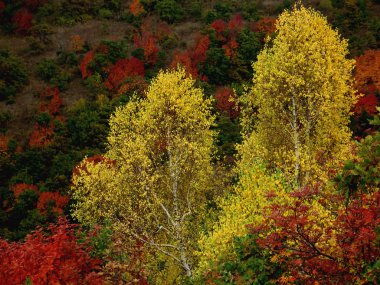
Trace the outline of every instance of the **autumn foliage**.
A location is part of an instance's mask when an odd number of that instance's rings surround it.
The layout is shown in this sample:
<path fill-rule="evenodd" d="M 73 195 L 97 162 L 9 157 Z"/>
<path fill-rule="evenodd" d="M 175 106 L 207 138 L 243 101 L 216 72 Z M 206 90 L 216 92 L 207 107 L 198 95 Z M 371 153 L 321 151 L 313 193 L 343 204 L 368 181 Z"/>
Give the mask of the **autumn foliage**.
<path fill-rule="evenodd" d="M 12 18 L 12 21 L 15 25 L 16 27 L 14 32 L 23 33 L 29 30 L 32 26 L 32 22 L 33 16 L 31 12 L 27 9 L 26 8 L 22 8 L 16 12 Z"/>
<path fill-rule="evenodd" d="M 81 63 L 80 64 L 80 70 L 82 75 L 82 79 L 85 79 L 92 74 L 90 72 L 88 69 L 88 66 L 91 61 L 93 60 L 94 56 L 94 51 L 89 51 L 84 57 Z"/>
<path fill-rule="evenodd" d="M 221 112 L 225 112 L 231 119 L 235 118 L 239 116 L 239 110 L 236 105 L 235 96 L 234 92 L 231 88 L 227 87 L 220 87 L 216 92 L 215 96 L 216 104 L 216 109 Z"/>
<path fill-rule="evenodd" d="M 66 206 L 68 204 L 69 198 L 68 196 L 61 195 L 60 193 L 54 192 L 44 192 L 40 194 L 37 205 L 37 209 L 43 214 L 46 214 L 48 210 L 50 210 L 54 213 L 58 215 L 62 215 L 63 214 L 63 210 Z"/>
<path fill-rule="evenodd" d="M 118 60 L 115 64 L 107 68 L 108 77 L 105 82 L 105 86 L 110 90 L 113 90 L 117 91 L 121 84 L 128 78 L 134 76 L 144 76 L 144 63 L 136 58 L 132 57 L 128 59 L 122 59 Z"/>
<path fill-rule="evenodd" d="M 129 11 L 130 11 L 132 15 L 136 16 L 136 17 L 140 15 L 145 11 L 143 6 L 140 1 L 141 0 L 132 0 L 132 1 L 129 7 Z"/>
<path fill-rule="evenodd" d="M 57 225 L 49 225 L 48 230 L 49 234 L 42 229 L 37 230 L 27 236 L 24 242 L 16 243 L 7 241 L 0 239 L 0 285 L 15 285 L 24 284 L 28 280 L 37 285 L 42 284 L 104 284 L 103 278 L 97 271 L 100 269 L 101 261 L 90 256 L 88 247 L 77 243 L 75 227 L 62 218 Z"/>
<path fill-rule="evenodd" d="M 151 32 L 147 31 L 143 31 L 141 34 L 137 33 L 134 35 L 133 42 L 134 40 L 134 45 L 136 48 L 140 48 L 144 50 L 144 57 L 147 64 L 154 64 L 157 62 L 159 49 L 157 43 L 157 39 Z"/>
<path fill-rule="evenodd" d="M 263 18 L 258 21 L 253 23 L 252 26 L 252 30 L 256 32 L 260 32 L 266 34 L 273 34 L 271 33 L 275 32 L 276 26 L 276 19 L 274 18 Z"/>
<path fill-rule="evenodd" d="M 264 249 L 269 249 L 272 253 L 272 260 L 281 264 L 284 269 L 283 275 L 277 282 L 281 284 L 297 281 L 303 284 L 349 284 L 366 281 L 366 264 L 371 264 L 377 260 L 380 255 L 380 248 L 376 240 L 376 228 L 380 222 L 380 192 L 369 194 L 361 194 L 355 197 L 349 205 L 340 207 L 336 212 L 330 210 L 335 206 L 344 205 L 345 196 L 337 195 L 323 195 L 317 187 L 305 187 L 290 194 L 290 198 L 287 203 L 271 205 L 270 216 L 264 221 L 262 226 L 252 229 L 252 233 L 260 233 L 261 237 L 256 242 Z"/>

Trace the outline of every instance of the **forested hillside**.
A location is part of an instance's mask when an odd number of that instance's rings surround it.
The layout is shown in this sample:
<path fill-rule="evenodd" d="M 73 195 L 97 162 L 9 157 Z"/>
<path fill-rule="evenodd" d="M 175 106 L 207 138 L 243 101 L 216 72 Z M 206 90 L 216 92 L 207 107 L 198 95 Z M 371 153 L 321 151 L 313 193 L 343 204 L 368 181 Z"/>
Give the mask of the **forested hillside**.
<path fill-rule="evenodd" d="M 231 0 L 209 1 L 187 0 L 2 0 L 0 4 L 0 285 L 28 284 L 380 284 L 380 2 L 376 0 L 318 0 L 295 2 L 288 0 Z"/>

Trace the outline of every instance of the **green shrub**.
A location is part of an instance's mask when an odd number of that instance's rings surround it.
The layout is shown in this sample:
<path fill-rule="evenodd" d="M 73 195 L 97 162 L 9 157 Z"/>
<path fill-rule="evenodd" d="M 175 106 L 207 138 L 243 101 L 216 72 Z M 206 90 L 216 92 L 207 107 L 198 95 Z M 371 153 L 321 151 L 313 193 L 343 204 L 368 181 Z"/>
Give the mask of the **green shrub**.
<path fill-rule="evenodd" d="M 160 16 L 161 20 L 165 21 L 169 23 L 179 22 L 182 18 L 184 13 L 182 8 L 181 7 L 175 0 L 162 0 L 157 3 L 155 7 Z"/>
<path fill-rule="evenodd" d="M 0 100 L 6 100 L 16 95 L 16 93 L 20 91 L 27 82 L 28 78 L 26 68 L 22 63 L 21 59 L 15 56 L 11 55 L 9 51 L 4 50 L 0 50 Z"/>
<path fill-rule="evenodd" d="M 37 66 L 37 76 L 46 82 L 49 83 L 52 79 L 58 75 L 59 69 L 58 65 L 51 59 L 43 59 Z"/>

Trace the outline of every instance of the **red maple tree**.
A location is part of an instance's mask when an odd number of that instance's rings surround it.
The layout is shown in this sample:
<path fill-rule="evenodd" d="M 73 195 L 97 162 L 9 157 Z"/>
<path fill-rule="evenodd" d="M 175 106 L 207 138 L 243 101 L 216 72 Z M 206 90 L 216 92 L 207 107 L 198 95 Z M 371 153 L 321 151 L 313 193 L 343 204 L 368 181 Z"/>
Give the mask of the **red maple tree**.
<path fill-rule="evenodd" d="M 134 45 L 136 48 L 140 48 L 144 50 L 144 57 L 147 64 L 154 64 L 157 62 L 159 49 L 157 43 L 157 39 L 152 33 L 148 31 L 142 30 L 142 32 L 140 33 L 135 33 L 133 39 Z"/>

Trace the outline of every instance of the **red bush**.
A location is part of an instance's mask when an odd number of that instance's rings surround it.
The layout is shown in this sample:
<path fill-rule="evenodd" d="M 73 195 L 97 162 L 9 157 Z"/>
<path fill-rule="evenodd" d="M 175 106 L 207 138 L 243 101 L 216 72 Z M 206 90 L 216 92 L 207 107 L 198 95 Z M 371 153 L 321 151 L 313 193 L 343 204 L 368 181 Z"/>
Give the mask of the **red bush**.
<path fill-rule="evenodd" d="M 146 31 L 141 34 L 137 34 L 137 32 L 134 36 L 134 44 L 136 48 L 141 48 L 144 50 L 144 54 L 145 60 L 147 64 L 154 64 L 157 62 L 159 49 L 157 45 L 157 41 L 156 37 L 154 37 L 152 33 L 148 31 Z"/>
<path fill-rule="evenodd" d="M 89 51 L 84 57 L 81 63 L 80 64 L 80 69 L 82 76 L 83 80 L 92 74 L 88 71 L 88 64 L 93 60 L 94 56 L 94 51 Z"/>
<path fill-rule="evenodd" d="M 144 12 L 144 8 L 140 1 L 141 0 L 132 0 L 132 1 L 129 7 L 129 10 L 131 14 L 137 17 L 138 16 L 142 13 Z"/>
<path fill-rule="evenodd" d="M 53 140 L 54 132 L 54 124 L 52 123 L 47 126 L 42 126 L 38 124 L 35 124 L 29 139 L 29 147 L 32 148 L 42 148 L 47 146 L 51 144 Z"/>
<path fill-rule="evenodd" d="M 108 76 L 105 82 L 105 86 L 110 90 L 117 90 L 120 86 L 128 77 L 135 76 L 144 76 L 145 71 L 144 70 L 144 63 L 136 58 L 132 57 L 129 59 L 121 59 L 116 62 L 113 66 L 107 68 Z"/>
<path fill-rule="evenodd" d="M 52 210 L 55 213 L 59 215 L 63 214 L 63 210 L 66 205 L 68 204 L 69 198 L 68 196 L 64 196 L 56 192 L 44 192 L 40 194 L 37 204 L 37 208 L 42 214 L 46 214 L 47 210 L 49 209 L 50 203 L 53 203 Z"/>
<path fill-rule="evenodd" d="M 6 6 L 4 2 L 2 1 L 0 1 L 0 12 L 5 9 Z"/>
<path fill-rule="evenodd" d="M 12 22 L 16 25 L 15 32 L 22 33 L 28 31 L 32 26 L 32 22 L 33 16 L 28 9 L 24 8 L 22 8 L 16 12 L 12 18 Z"/>
<path fill-rule="evenodd" d="M 230 20 L 228 23 L 228 27 L 230 31 L 238 32 L 242 29 L 244 28 L 244 24 L 242 16 L 239 14 L 235 14 Z"/>
<path fill-rule="evenodd" d="M 12 186 L 11 189 L 13 192 L 16 199 L 24 192 L 27 190 L 31 190 L 37 193 L 39 192 L 39 190 L 37 186 L 32 184 L 20 183 L 19 183 Z"/>
<path fill-rule="evenodd" d="M 57 225 L 50 225 L 48 229 L 51 234 L 49 235 L 45 234 L 43 230 L 39 229 L 26 237 L 25 241 L 20 243 L 10 243 L 4 240 L 0 239 L 0 285 L 14 285 L 25 284 L 25 281 L 29 279 L 34 285 L 49 284 L 104 284 L 103 278 L 97 273 L 101 264 L 100 260 L 93 258 L 89 255 L 89 249 L 84 246 L 77 243 L 74 226 L 69 224 L 65 219 L 61 218 Z"/>

